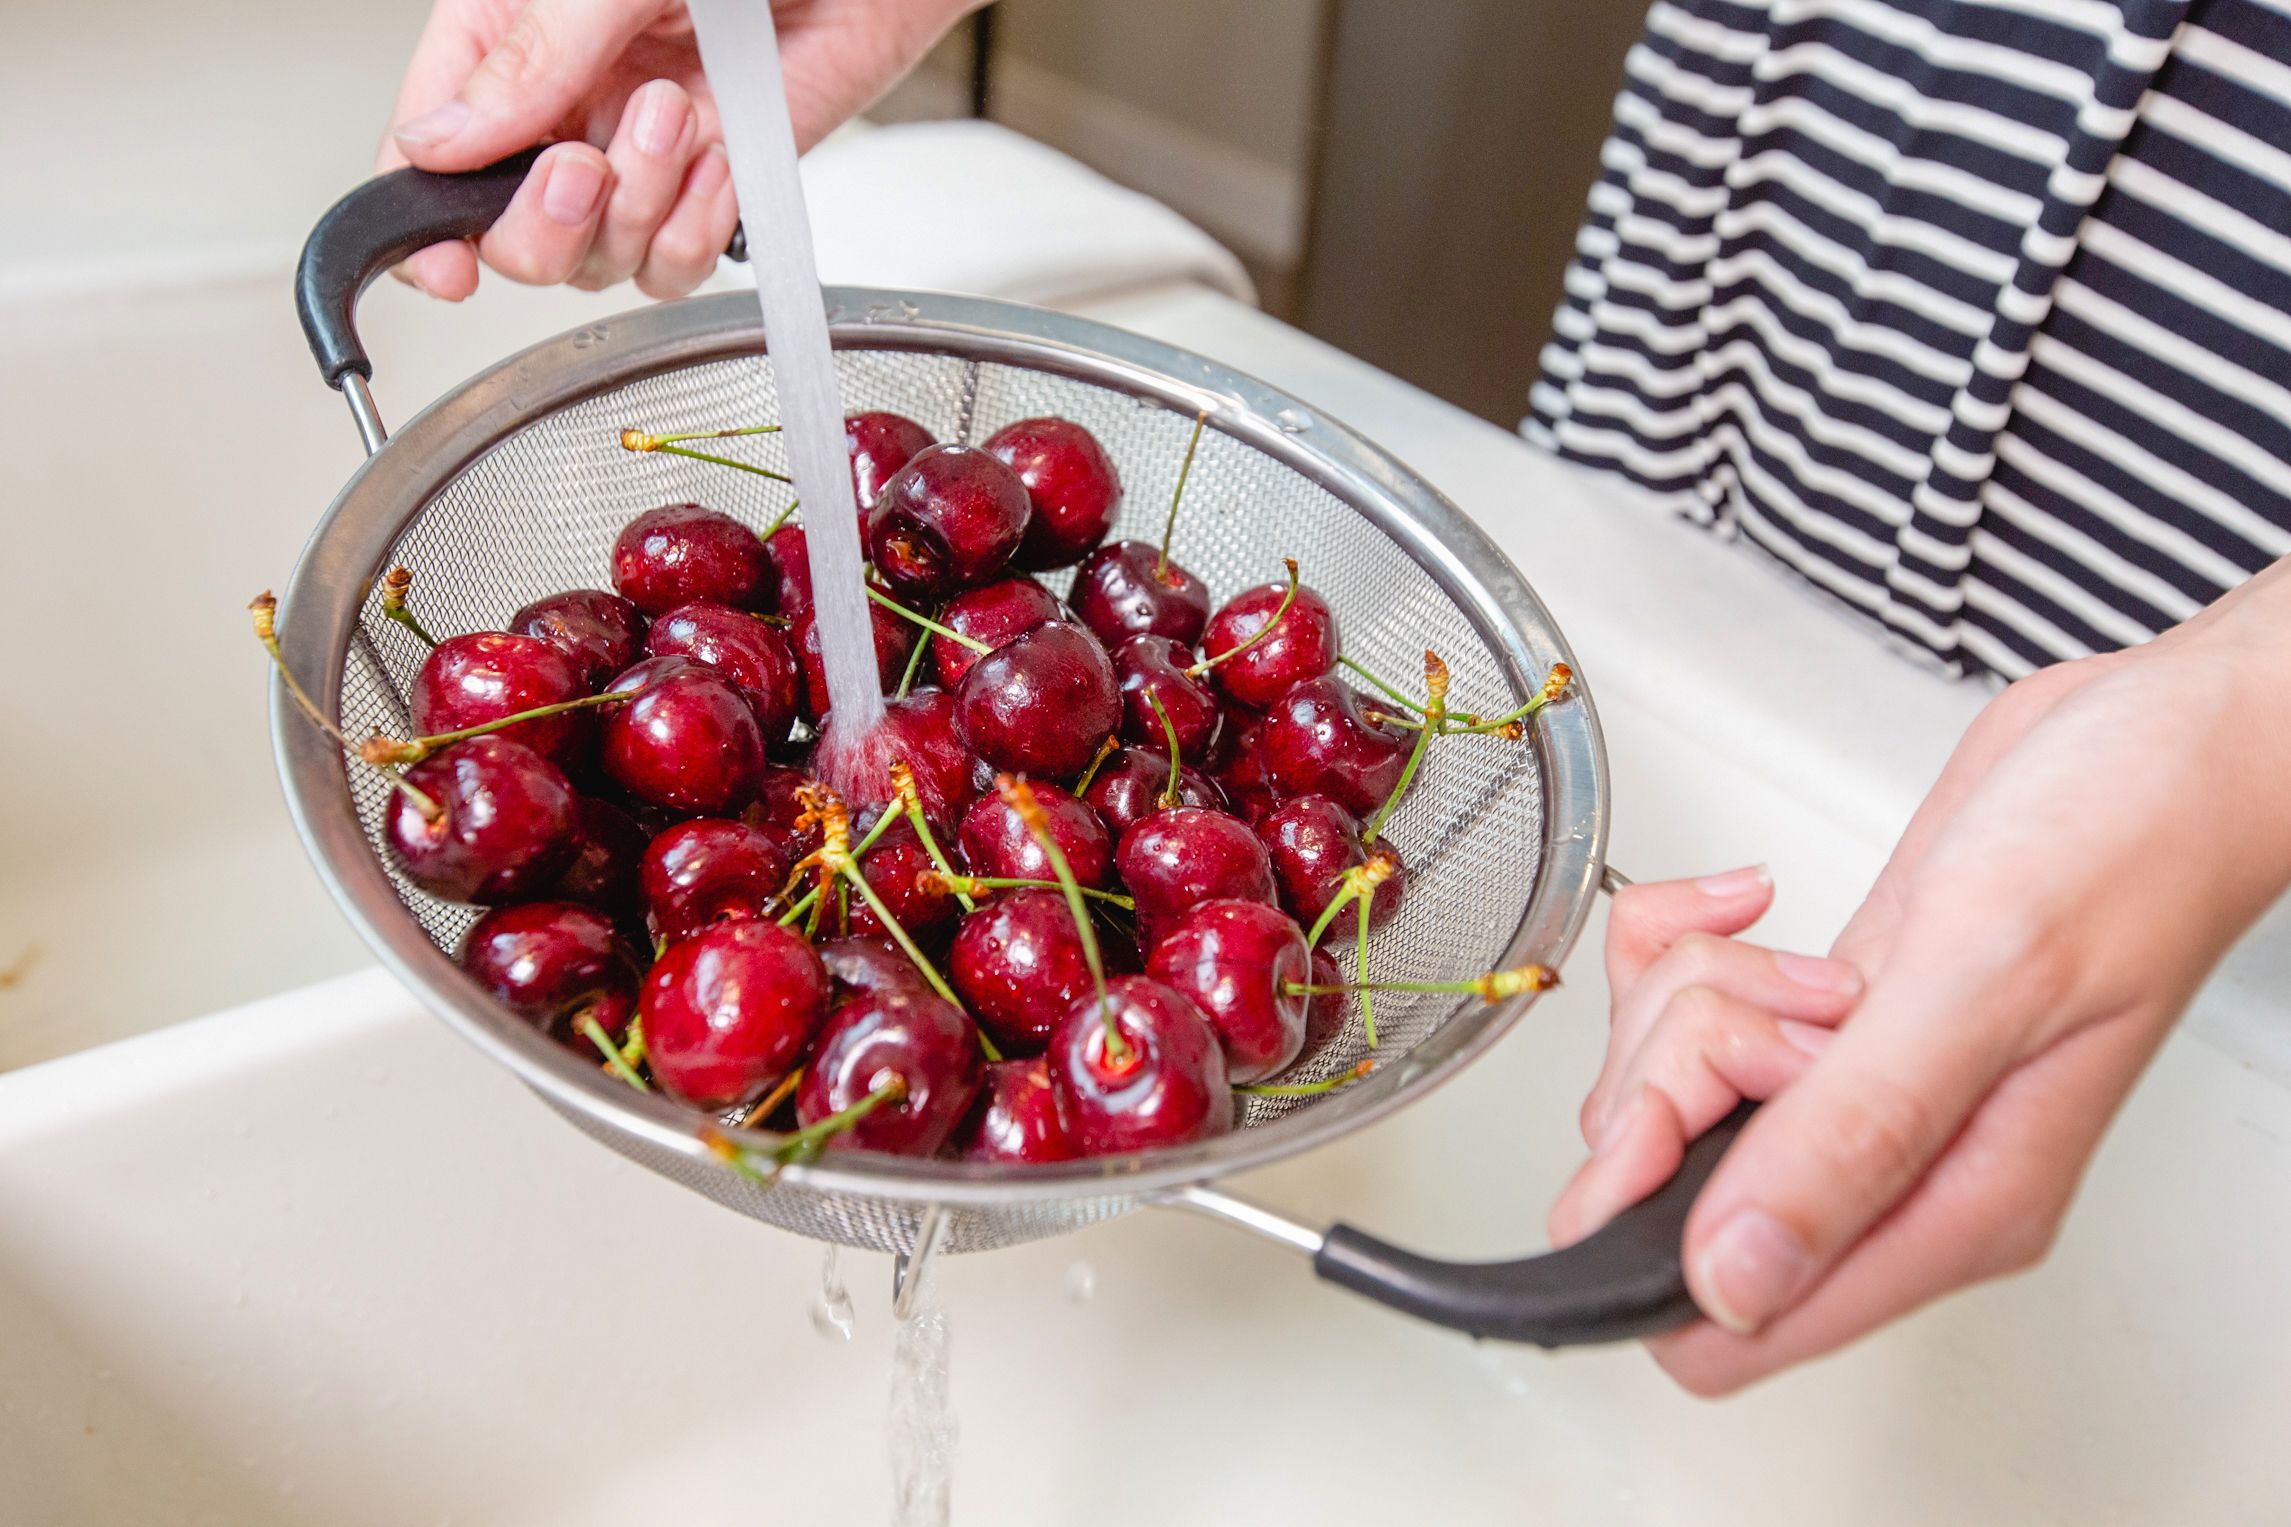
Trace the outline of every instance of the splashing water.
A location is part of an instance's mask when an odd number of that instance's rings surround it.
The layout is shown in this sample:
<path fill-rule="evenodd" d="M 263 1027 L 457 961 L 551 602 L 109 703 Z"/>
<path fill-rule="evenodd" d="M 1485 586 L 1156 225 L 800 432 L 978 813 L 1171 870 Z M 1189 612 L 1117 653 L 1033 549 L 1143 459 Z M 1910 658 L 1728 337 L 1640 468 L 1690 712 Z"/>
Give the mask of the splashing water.
<path fill-rule="evenodd" d="M 814 1329 L 823 1338 L 850 1341 L 854 1333 L 855 1321 L 852 1299 L 842 1279 L 839 1263 L 839 1248 L 831 1244 L 826 1248 L 823 1256 L 819 1289 L 811 1304 L 809 1312 Z"/>
<path fill-rule="evenodd" d="M 883 714 L 870 617 L 862 583 L 862 558 L 840 395 L 804 200 L 771 8 L 764 0 L 693 0 L 689 6 L 700 51 L 718 103 L 729 163 L 746 230 L 790 465 L 805 527 L 822 661 L 839 735 L 863 739 Z"/>
<path fill-rule="evenodd" d="M 946 1527 L 950 1520 L 952 1467 L 958 1432 L 950 1402 L 948 1321 L 937 1299 L 935 1270 L 927 1259 L 910 1274 L 916 1281 L 910 1311 L 895 1329 L 887 1443 L 892 1476 L 895 1527 Z"/>

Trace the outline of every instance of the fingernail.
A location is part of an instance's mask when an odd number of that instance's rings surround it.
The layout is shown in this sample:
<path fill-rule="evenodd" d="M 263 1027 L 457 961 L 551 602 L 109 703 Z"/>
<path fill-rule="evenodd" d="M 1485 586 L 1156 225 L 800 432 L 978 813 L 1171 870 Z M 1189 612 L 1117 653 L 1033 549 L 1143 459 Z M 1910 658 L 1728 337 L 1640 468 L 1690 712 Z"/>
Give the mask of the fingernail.
<path fill-rule="evenodd" d="M 1645 1089 L 1643 1085 L 1634 1090 L 1620 1105 L 1612 1108 L 1601 1126 L 1593 1146 L 1593 1159 L 1609 1155 L 1626 1136 L 1643 1106 Z"/>
<path fill-rule="evenodd" d="M 1738 1210 L 1706 1243 L 1697 1258 L 1697 1292 L 1706 1315 L 1725 1329 L 1740 1335 L 1753 1334 L 1787 1305 L 1800 1291 L 1812 1269 L 1812 1257 L 1800 1240 L 1770 1213 L 1756 1207 Z"/>
<path fill-rule="evenodd" d="M 1844 995 L 1859 991 L 1864 983 L 1860 970 L 1848 962 L 1787 951 L 1776 951 L 1774 957 L 1777 969 L 1792 982 L 1822 992 Z"/>
<path fill-rule="evenodd" d="M 588 221 L 596 209 L 605 185 L 604 171 L 592 160 L 579 154 L 568 154 L 557 159 L 552 166 L 542 197 L 542 209 L 551 220 L 562 225 L 578 226 Z"/>
<path fill-rule="evenodd" d="M 421 147 L 432 146 L 446 141 L 457 135 L 469 121 L 471 110 L 467 103 L 455 98 L 423 115 L 399 125 L 393 132 L 399 142 Z"/>
<path fill-rule="evenodd" d="M 685 120 L 680 91 L 669 81 L 654 81 L 641 90 L 632 135 L 637 150 L 650 157 L 665 158 L 672 155 L 683 135 Z"/>
<path fill-rule="evenodd" d="M 1777 1029 L 1784 1040 L 1806 1055 L 1819 1057 L 1836 1037 L 1836 1031 L 1819 1025 L 1789 1019 L 1777 1020 Z"/>
<path fill-rule="evenodd" d="M 1693 883 L 1700 892 L 1715 898 L 1734 898 L 1772 886 L 1771 872 L 1765 865 L 1760 864 L 1697 879 Z"/>

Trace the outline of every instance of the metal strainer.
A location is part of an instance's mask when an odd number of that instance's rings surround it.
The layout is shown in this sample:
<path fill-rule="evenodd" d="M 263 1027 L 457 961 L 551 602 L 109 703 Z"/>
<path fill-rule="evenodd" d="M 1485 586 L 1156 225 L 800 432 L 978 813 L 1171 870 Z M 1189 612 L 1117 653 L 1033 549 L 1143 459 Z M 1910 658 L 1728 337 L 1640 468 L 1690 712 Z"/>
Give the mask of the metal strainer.
<path fill-rule="evenodd" d="M 1414 994 L 1380 999 L 1378 1067 L 1368 1080 L 1314 1100 L 1249 1099 L 1236 1132 L 1186 1148 L 1030 1170 L 835 1152 L 762 1188 L 731 1172 L 701 1143 L 695 1114 L 601 1074 L 499 1008 L 451 958 L 474 913 L 413 889 L 378 846 L 386 788 L 300 719 L 279 693 L 272 704 L 275 745 L 290 807 L 320 874 L 373 949 L 430 1007 L 590 1136 L 722 1204 L 800 1235 L 909 1257 L 1012 1246 L 1156 1203 L 1215 1215 L 1312 1255 L 1319 1274 L 1402 1309 L 1481 1335 L 1552 1344 L 1633 1336 L 1690 1318 L 1677 1252 L 1685 1211 L 1730 1131 L 1706 1136 L 1672 1185 L 1578 1248 L 1520 1262 L 1474 1266 L 1420 1260 L 1340 1225 L 1322 1233 L 1215 1191 L 1208 1184 L 1330 1141 L 1424 1095 L 1503 1035 L 1531 1001 Z M 761 526 L 788 502 L 780 484 L 688 460 L 623 452 L 619 432 L 717 429 L 776 418 L 772 373 L 754 301 L 743 292 L 659 305 L 566 333 L 501 363 L 448 394 L 385 441 L 351 315 L 366 281 L 414 247 L 487 227 L 522 173 L 513 166 L 452 178 L 400 172 L 354 191 L 318 225 L 305 251 L 297 298 L 325 379 L 348 394 L 370 454 L 317 527 L 288 588 L 280 623 L 285 658 L 349 736 L 409 728 L 405 698 L 424 651 L 378 610 L 378 575 L 397 562 L 416 569 L 423 620 L 446 632 L 500 627 L 523 602 L 564 588 L 606 586 L 608 549 L 620 526 L 647 507 L 694 499 Z M 1128 490 L 1115 535 L 1155 539 L 1197 410 L 1209 413 L 1174 550 L 1220 596 L 1272 579 L 1290 555 L 1338 613 L 1346 653 L 1381 673 L 1412 674 L 1429 646 L 1450 662 L 1458 701 L 1486 711 L 1530 696 L 1568 650 L 1537 597 L 1487 537 L 1423 480 L 1355 433 L 1277 391 L 1198 356 L 1096 323 L 1005 303 L 934 294 L 832 289 L 826 295 L 846 410 L 890 409 L 918 420 L 942 440 L 974 442 L 1022 416 L 1077 419 L 1106 444 Z M 1379 976 L 1423 980 L 1566 957 L 1602 878 L 1607 816 L 1605 756 L 1589 692 L 1542 712 L 1527 743 L 1461 737 L 1442 746 L 1389 828 L 1412 870 L 1404 908 L 1371 944 Z M 1351 1031 L 1291 1080 L 1336 1075 L 1368 1053 Z M 752 459 L 784 467 L 765 436 Z"/>

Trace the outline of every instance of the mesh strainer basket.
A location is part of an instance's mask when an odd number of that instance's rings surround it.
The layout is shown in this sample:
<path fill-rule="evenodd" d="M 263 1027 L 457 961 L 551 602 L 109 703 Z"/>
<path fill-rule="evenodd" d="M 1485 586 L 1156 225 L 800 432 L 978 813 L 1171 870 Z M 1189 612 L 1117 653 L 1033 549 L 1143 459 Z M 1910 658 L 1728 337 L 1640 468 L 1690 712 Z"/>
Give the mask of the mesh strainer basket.
<path fill-rule="evenodd" d="M 1503 1035 L 1531 1000 L 1399 995 L 1379 1002 L 1378 1069 L 1363 1082 L 1313 1100 L 1250 1099 L 1234 1133 L 1186 1148 L 1027 1170 L 836 1152 L 761 1187 L 729 1170 L 701 1143 L 698 1115 L 605 1076 L 497 1007 L 451 958 L 475 912 L 429 898 L 405 881 L 378 844 L 385 787 L 302 721 L 280 695 L 272 707 L 277 755 L 292 813 L 324 880 L 373 949 L 436 1012 L 591 1137 L 729 1208 L 818 1240 L 915 1257 L 1013 1246 L 1152 1204 L 1195 1209 L 1310 1254 L 1320 1275 L 1414 1314 L 1481 1335 L 1554 1344 L 1639 1335 L 1689 1318 L 1677 1251 L 1686 1209 L 1731 1131 L 1705 1136 L 1674 1183 L 1578 1247 L 1514 1263 L 1459 1265 L 1415 1257 L 1344 1226 L 1309 1228 L 1213 1189 L 1215 1179 L 1313 1148 L 1424 1095 Z M 351 317 L 364 283 L 415 247 L 489 226 L 523 170 L 515 163 L 459 178 L 399 172 L 353 192 L 313 232 L 298 284 L 304 323 L 327 381 L 348 395 L 371 455 L 321 521 L 289 585 L 280 621 L 285 658 L 349 736 L 409 728 L 405 697 L 424 651 L 378 611 L 378 575 L 400 561 L 418 570 L 424 621 L 446 631 L 498 628 L 521 603 L 564 588 L 604 586 L 610 542 L 628 518 L 660 503 L 695 499 L 760 526 L 787 502 L 775 483 L 687 460 L 623 452 L 618 432 L 719 429 L 776 417 L 772 372 L 754 300 L 742 292 L 655 306 L 558 336 L 472 378 L 385 440 Z M 1115 535 L 1154 538 L 1197 411 L 1209 414 L 1177 532 L 1176 555 L 1221 594 L 1264 581 L 1291 555 L 1338 613 L 1346 652 L 1377 671 L 1411 673 L 1428 646 L 1449 660 L 1459 700 L 1484 710 L 1518 703 L 1569 653 L 1538 598 L 1491 542 L 1428 484 L 1365 439 L 1281 392 L 1190 353 L 1067 315 L 936 293 L 826 292 L 845 408 L 899 411 L 945 440 L 978 441 L 1009 420 L 1048 414 L 1079 420 L 1107 446 L 1129 491 Z M 1603 876 L 1607 771 L 1590 693 L 1580 685 L 1540 715 L 1526 744 L 1468 737 L 1441 747 L 1389 829 L 1412 870 L 1408 898 L 1371 947 L 1380 977 L 1430 979 L 1530 962 L 1561 963 Z M 1367 1053 L 1350 1034 L 1289 1080 L 1335 1075 Z"/>

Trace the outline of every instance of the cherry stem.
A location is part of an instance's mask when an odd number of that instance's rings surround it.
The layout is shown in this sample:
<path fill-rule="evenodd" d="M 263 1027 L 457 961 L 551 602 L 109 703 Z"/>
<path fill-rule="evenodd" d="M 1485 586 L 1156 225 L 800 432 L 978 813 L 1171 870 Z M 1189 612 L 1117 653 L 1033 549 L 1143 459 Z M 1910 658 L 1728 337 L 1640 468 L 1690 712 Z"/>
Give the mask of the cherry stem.
<path fill-rule="evenodd" d="M 603 1053 L 606 1067 L 639 1092 L 650 1092 L 650 1087 L 629 1062 L 592 1013 L 583 1012 L 576 1021 L 576 1028 Z"/>
<path fill-rule="evenodd" d="M 1169 810 L 1179 805 L 1181 797 L 1179 788 L 1181 760 L 1179 739 L 1174 724 L 1156 693 L 1149 688 L 1145 692 L 1149 705 L 1158 719 L 1166 740 L 1169 756 L 1168 775 L 1157 802 L 1160 809 Z"/>
<path fill-rule="evenodd" d="M 406 599 L 413 577 L 411 570 L 401 565 L 391 567 L 380 584 L 380 604 L 383 615 L 406 629 L 427 646 L 434 649 L 439 643 L 421 625 L 407 607 Z"/>
<path fill-rule="evenodd" d="M 1373 845 L 1412 784 L 1432 737 L 1443 729 L 1446 716 L 1446 698 L 1450 682 L 1449 669 L 1436 653 L 1428 650 L 1423 655 L 1427 694 L 1425 721 L 1393 790 L 1363 831 L 1363 846 Z"/>
<path fill-rule="evenodd" d="M 804 1068 L 798 1067 L 787 1075 L 762 1098 L 742 1115 L 737 1127 L 747 1128 L 761 1120 L 769 1118 L 794 1092 L 802 1080 Z"/>
<path fill-rule="evenodd" d="M 1284 559 L 1287 577 L 1287 589 L 1281 602 L 1271 617 L 1246 639 L 1227 651 L 1197 662 L 1184 671 L 1188 677 L 1199 678 L 1262 641 L 1277 628 L 1296 597 L 1299 586 L 1298 566 L 1294 559 Z"/>
<path fill-rule="evenodd" d="M 956 871 L 936 839 L 915 789 L 911 768 L 902 762 L 892 767 L 892 776 L 904 808 L 904 815 L 944 881 L 966 913 L 977 910 L 975 903 L 963 889 L 955 885 Z"/>
<path fill-rule="evenodd" d="M 1173 495 L 1162 538 L 1155 573 L 1156 579 L 1166 585 L 1169 581 L 1170 551 L 1178 514 L 1197 449 L 1205 426 L 1208 411 L 1204 409 L 1198 412 Z"/>
<path fill-rule="evenodd" d="M 1108 736 L 1100 745 L 1090 764 L 1077 781 L 1072 790 L 1078 799 L 1088 788 L 1104 765 L 1122 747 L 1117 733 Z"/>
<path fill-rule="evenodd" d="M 885 1104 L 904 1099 L 908 1090 L 905 1078 L 895 1074 L 890 1079 L 850 1105 L 792 1133 L 766 1154 L 776 1165 L 785 1166 L 814 1158 L 828 1139 L 853 1127 Z"/>
<path fill-rule="evenodd" d="M 956 631 L 897 602 L 871 585 L 863 585 L 868 598 L 927 632 L 953 641 L 983 656 L 995 650 L 992 646 Z"/>
<path fill-rule="evenodd" d="M 649 452 L 665 445 L 697 440 L 734 438 L 781 432 L 782 425 L 772 424 L 708 431 L 699 431 L 663 434 L 653 434 L 633 429 L 623 429 L 619 441 L 624 449 L 634 452 Z"/>
<path fill-rule="evenodd" d="M 368 764 L 417 764 L 452 744 L 501 731 L 524 722 L 632 699 L 645 691 L 612 691 L 544 705 L 451 732 L 402 741 L 377 734 L 360 746 L 359 754 Z"/>
<path fill-rule="evenodd" d="M 1288 1084 L 1260 1084 L 1236 1086 L 1232 1091 L 1246 1096 L 1284 1098 L 1318 1096 L 1346 1087 L 1366 1078 L 1374 1069 L 1374 1060 L 1364 1059 L 1348 1071 L 1339 1076 L 1312 1083 Z"/>
<path fill-rule="evenodd" d="M 1419 707 L 1395 686 L 1347 656 L 1340 656 L 1337 661 L 1339 665 L 1365 680 L 1391 701 L 1400 705 L 1412 714 L 1419 714 Z"/>
<path fill-rule="evenodd" d="M 792 477 L 768 468 L 672 443 L 681 440 L 731 437 L 738 434 L 766 432 L 761 429 L 716 433 L 706 432 L 668 436 L 655 436 L 632 430 L 624 430 L 620 438 L 623 448 L 634 452 L 674 455 L 735 469 L 783 483 L 792 483 Z"/>
<path fill-rule="evenodd" d="M 841 861 L 839 869 L 850 888 L 857 892 L 925 980 L 937 994 L 960 1011 L 962 1004 L 932 963 L 885 904 L 854 861 L 855 857 Z M 999 1061 L 1003 1058 L 983 1029 L 976 1029 L 981 1049 L 988 1060 Z M 887 820 L 894 813 L 885 812 Z"/>
<path fill-rule="evenodd" d="M 912 650 L 894 697 L 899 700 L 908 697 L 924 657 L 936 632 L 925 629 Z"/>
<path fill-rule="evenodd" d="M 1368 969 L 1371 896 L 1365 893 L 1356 897 L 1357 919 L 1357 942 L 1356 975 L 1361 988 L 1358 992 L 1362 1014 L 1363 1035 L 1366 1045 L 1373 1051 L 1378 1045 L 1373 1008 L 1373 995 L 1368 986 Z"/>
<path fill-rule="evenodd" d="M 1315 947 L 1338 914 L 1354 900 L 1372 901 L 1374 890 L 1399 870 L 1399 863 L 1389 850 L 1378 850 L 1368 854 L 1364 862 L 1345 871 L 1341 878 L 1342 890 L 1322 911 L 1308 934 L 1308 944 Z"/>
<path fill-rule="evenodd" d="M 1307 941 L 1309 946 L 1318 947 L 1321 939 L 1338 914 L 1363 892 L 1357 883 L 1348 879 L 1341 891 L 1323 910 L 1308 932 Z"/>
<path fill-rule="evenodd" d="M 1478 721 L 1470 726 L 1453 728 L 1454 731 L 1486 734 L 1502 732 L 1531 717 L 1560 698 L 1572 680 L 1572 670 L 1565 662 L 1553 665 L 1537 695 L 1513 711 L 1495 718 Z"/>
<path fill-rule="evenodd" d="M 1427 982 L 1403 981 L 1361 982 L 1331 985 L 1284 981 L 1283 990 L 1286 994 L 1310 996 L 1380 992 L 1478 995 L 1490 1003 L 1513 996 L 1549 990 L 1560 982 L 1558 972 L 1547 966 L 1533 964 L 1493 971 L 1471 979 Z"/>
<path fill-rule="evenodd" d="M 360 749 L 353 748 L 339 729 L 324 716 L 285 662 L 275 631 L 276 598 L 266 590 L 249 603 L 253 630 L 300 712 L 324 735 L 349 754 L 369 764 L 409 800 L 425 821 L 434 824 L 444 818 L 444 809 L 435 798 L 404 779 L 395 769 L 365 759 Z"/>
<path fill-rule="evenodd" d="M 1063 889 L 1055 879 L 1038 879 L 1014 877 L 989 877 L 967 876 L 948 872 L 941 877 L 949 890 L 974 892 L 1011 889 Z M 1084 898 L 1134 911 L 1134 901 L 1131 897 L 1091 887 L 1077 885 L 1077 889 Z"/>
<path fill-rule="evenodd" d="M 1042 808 L 1025 780 L 1006 774 L 997 775 L 997 788 L 1003 800 L 1014 811 L 1049 862 L 1076 928 L 1097 997 L 1107 1053 L 1124 1067 L 1132 1061 L 1132 1048 L 1115 1025 L 1106 987 L 1100 950 L 1079 883 L 1049 828 Z"/>
<path fill-rule="evenodd" d="M 621 1050 L 624 1060 L 633 1067 L 642 1065 L 648 1054 L 641 1013 L 631 1019 Z"/>
<path fill-rule="evenodd" d="M 815 885 L 801 898 L 791 905 L 785 913 L 777 920 L 780 926 L 790 926 L 816 905 L 820 895 L 820 888 Z"/>

